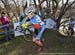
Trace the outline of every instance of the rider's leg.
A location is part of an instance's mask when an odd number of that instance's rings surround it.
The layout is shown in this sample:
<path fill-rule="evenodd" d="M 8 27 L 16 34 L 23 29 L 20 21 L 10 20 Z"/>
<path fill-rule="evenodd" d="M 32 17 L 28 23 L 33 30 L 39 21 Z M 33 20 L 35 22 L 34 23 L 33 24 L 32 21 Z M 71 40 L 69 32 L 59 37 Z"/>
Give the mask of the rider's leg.
<path fill-rule="evenodd" d="M 74 31 L 72 27 L 71 30 L 71 36 L 74 35 Z"/>
<path fill-rule="evenodd" d="M 37 40 L 35 42 L 39 47 L 38 51 L 41 51 L 43 46 L 43 43 L 41 42 L 41 38 L 44 31 L 45 30 L 45 26 L 43 26 L 38 34 L 35 39 Z"/>
<path fill-rule="evenodd" d="M 32 41 L 35 42 L 37 40 L 35 38 L 37 34 L 38 36 L 38 29 L 35 29 L 34 33 L 32 37 Z"/>

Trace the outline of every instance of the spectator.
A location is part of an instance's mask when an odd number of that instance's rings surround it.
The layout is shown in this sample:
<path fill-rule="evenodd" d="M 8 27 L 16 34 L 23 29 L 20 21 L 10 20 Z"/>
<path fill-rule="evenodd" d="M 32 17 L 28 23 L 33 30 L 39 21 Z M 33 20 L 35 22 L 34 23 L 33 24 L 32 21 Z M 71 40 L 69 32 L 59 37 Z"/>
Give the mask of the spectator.
<path fill-rule="evenodd" d="M 71 30 L 71 37 L 74 33 L 74 29 L 72 28 L 74 28 L 75 20 L 72 18 L 70 18 L 68 30 Z"/>
<path fill-rule="evenodd" d="M 0 18 L 0 21 L 3 26 L 3 28 L 5 36 L 5 40 L 8 41 L 10 38 L 11 40 L 10 31 L 9 33 L 10 29 L 10 25 L 9 27 L 10 19 L 10 17 L 5 15 L 5 13 L 3 11 Z"/>

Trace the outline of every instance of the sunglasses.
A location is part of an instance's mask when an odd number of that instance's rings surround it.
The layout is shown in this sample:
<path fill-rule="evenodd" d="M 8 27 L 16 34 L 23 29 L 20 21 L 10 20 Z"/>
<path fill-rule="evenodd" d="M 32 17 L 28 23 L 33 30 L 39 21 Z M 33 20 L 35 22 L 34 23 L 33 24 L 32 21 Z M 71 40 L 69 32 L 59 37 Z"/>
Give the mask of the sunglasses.
<path fill-rule="evenodd" d="M 29 15 L 33 15 L 33 12 L 30 12 Z"/>

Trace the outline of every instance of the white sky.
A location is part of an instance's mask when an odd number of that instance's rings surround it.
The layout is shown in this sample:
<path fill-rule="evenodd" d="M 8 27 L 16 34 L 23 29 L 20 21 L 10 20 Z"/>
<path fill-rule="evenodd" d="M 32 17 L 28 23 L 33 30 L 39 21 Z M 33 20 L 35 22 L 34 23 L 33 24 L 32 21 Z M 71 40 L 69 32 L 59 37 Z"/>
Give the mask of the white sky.
<path fill-rule="evenodd" d="M 62 6 L 62 1 L 61 2 L 60 0 L 59 5 Z M 73 0 L 69 0 L 69 3 L 75 1 Z M 64 3 L 67 1 L 65 0 L 64 0 L 63 4 Z"/>

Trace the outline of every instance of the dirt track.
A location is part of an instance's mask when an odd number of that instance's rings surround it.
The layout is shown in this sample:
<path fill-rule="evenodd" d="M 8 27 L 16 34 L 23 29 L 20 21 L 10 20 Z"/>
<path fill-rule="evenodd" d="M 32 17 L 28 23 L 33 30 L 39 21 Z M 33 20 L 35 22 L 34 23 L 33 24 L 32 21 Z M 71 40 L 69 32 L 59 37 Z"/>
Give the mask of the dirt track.
<path fill-rule="evenodd" d="M 42 54 L 42 55 L 51 55 L 50 53 L 75 53 L 75 37 L 64 37 L 64 36 L 59 35 L 56 31 L 53 31 L 53 30 L 46 30 L 46 31 L 45 33 L 44 36 L 46 40 L 45 40 L 46 42 L 44 44 L 45 44 L 45 46 L 42 52 L 41 53 L 45 53 L 45 54 Z M 37 46 L 34 43 L 31 42 L 27 42 L 23 39 L 23 37 L 17 37 L 17 38 L 15 38 L 9 41 L 9 42 L 4 42 L 0 44 L 0 55 L 40 55 L 39 53 L 38 54 L 36 50 L 37 50 Z M 54 54 L 54 55 L 60 55 L 60 54 Z M 61 54 L 61 55 L 67 55 L 67 54 Z M 70 55 L 74 55 L 74 54 L 70 54 Z M 46 53 L 48 53 L 46 54 Z"/>

